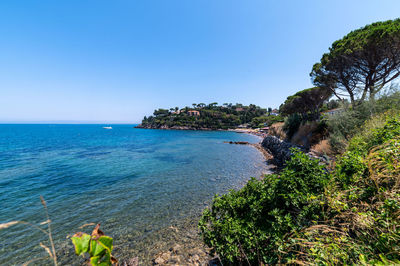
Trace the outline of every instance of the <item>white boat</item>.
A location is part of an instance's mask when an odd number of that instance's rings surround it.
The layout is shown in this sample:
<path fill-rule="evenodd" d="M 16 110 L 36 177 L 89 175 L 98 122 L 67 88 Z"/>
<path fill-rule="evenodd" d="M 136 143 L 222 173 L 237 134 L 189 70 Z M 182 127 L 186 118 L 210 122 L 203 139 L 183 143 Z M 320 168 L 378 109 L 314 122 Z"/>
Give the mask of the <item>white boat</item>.
<path fill-rule="evenodd" d="M 108 127 L 102 127 L 105 129 L 112 129 L 112 127 L 110 126 L 106 126 Z"/>

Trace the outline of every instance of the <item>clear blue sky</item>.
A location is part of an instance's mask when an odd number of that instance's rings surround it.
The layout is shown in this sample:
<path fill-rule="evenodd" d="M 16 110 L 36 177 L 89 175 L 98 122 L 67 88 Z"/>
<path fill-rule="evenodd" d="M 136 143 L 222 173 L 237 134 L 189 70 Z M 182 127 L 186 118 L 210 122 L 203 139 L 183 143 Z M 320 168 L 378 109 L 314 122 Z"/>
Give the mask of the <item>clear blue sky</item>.
<path fill-rule="evenodd" d="M 2 0 L 0 7 L 0 122 L 66 121 L 99 122 L 109 123 L 116 122 L 136 123 L 159 107 L 166 108 L 204 102 L 257 104 L 263 107 L 277 107 L 291 93 L 312 86 L 309 75 L 312 66 L 336 39 L 340 38 L 352 30 L 376 21 L 394 19 L 400 15 L 400 0 L 378 0 L 312 1 L 284 0 L 275 1 L 195 0 L 153 0 L 129 1 L 106 0 L 24 1 Z"/>

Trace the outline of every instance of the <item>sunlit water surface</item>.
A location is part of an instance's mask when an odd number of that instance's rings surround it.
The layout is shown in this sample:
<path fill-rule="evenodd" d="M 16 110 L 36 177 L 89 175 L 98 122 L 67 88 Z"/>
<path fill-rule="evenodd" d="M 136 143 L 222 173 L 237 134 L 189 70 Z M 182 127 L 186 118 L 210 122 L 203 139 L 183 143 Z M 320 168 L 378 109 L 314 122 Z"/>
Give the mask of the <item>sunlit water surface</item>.
<path fill-rule="evenodd" d="M 147 264 L 149 258 L 172 241 L 179 240 L 169 238 L 169 227 L 184 232 L 180 227 L 187 226 L 193 229 L 202 210 L 211 202 L 213 195 L 224 193 L 231 189 L 240 188 L 251 176 L 258 177 L 267 171 L 265 161 L 261 154 L 251 146 L 227 144 L 223 141 L 240 141 L 259 142 L 258 138 L 250 135 L 219 131 L 184 131 L 135 129 L 129 125 L 113 125 L 111 130 L 104 129 L 101 125 L 0 125 L 0 223 L 16 220 L 22 220 L 37 224 L 47 220 L 38 196 L 43 195 L 47 201 L 57 250 L 62 264 L 79 264 L 83 261 L 74 257 L 72 244 L 66 237 L 75 231 L 85 230 L 90 232 L 91 228 L 78 229 L 86 223 L 101 223 L 102 229 L 114 238 L 115 252 L 122 258 L 138 256 Z M 39 245 L 39 241 L 47 244 L 45 235 L 24 225 L 19 225 L 0 231 L 0 265 L 20 264 L 28 260 L 47 255 Z M 36 261 L 45 264 L 49 261 Z"/>

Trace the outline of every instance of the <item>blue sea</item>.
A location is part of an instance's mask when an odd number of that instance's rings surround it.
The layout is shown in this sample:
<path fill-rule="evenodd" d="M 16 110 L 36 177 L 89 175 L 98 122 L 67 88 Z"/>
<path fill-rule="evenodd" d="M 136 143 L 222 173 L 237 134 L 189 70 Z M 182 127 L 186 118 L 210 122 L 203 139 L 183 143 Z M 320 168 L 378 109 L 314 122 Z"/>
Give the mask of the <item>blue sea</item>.
<path fill-rule="evenodd" d="M 37 224 L 46 220 L 45 212 L 39 198 L 41 194 L 47 202 L 58 256 L 62 264 L 80 264 L 83 260 L 75 257 L 73 248 L 67 236 L 79 231 L 91 232 L 92 227 L 78 228 L 86 223 L 100 223 L 103 231 L 114 238 L 115 255 L 120 258 L 139 257 L 146 265 L 155 253 L 178 241 L 200 241 L 195 235 L 198 218 L 204 208 L 210 204 L 214 195 L 224 193 L 243 186 L 250 177 L 259 177 L 268 170 L 265 159 L 253 146 L 227 144 L 223 141 L 240 141 L 259 142 L 258 138 L 250 135 L 224 131 L 187 131 L 136 129 L 131 125 L 112 125 L 112 129 L 104 129 L 102 125 L 2 125 L 0 127 L 0 223 L 19 220 Z M 24 225 L 18 225 L 0 231 L 0 265 L 20 264 L 47 254 L 39 245 L 40 241 L 47 245 L 45 234 Z M 47 264 L 46 259 L 32 264 Z"/>

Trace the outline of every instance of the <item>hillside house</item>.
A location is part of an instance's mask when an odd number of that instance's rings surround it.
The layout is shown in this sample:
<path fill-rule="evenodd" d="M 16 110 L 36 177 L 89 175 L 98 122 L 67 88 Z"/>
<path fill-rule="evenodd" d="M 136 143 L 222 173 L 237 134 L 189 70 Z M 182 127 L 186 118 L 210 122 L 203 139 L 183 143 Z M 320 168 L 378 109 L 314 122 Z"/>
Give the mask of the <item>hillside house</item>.
<path fill-rule="evenodd" d="M 200 116 L 200 112 L 196 110 L 190 110 L 186 113 L 190 116 Z"/>
<path fill-rule="evenodd" d="M 270 114 L 270 115 L 274 116 L 278 116 L 279 115 L 279 111 L 277 109 L 273 109 Z"/>
<path fill-rule="evenodd" d="M 337 114 L 343 111 L 343 108 L 334 108 L 336 109 L 332 109 L 327 111 L 322 112 L 321 114 L 326 115 L 332 115 Z"/>

